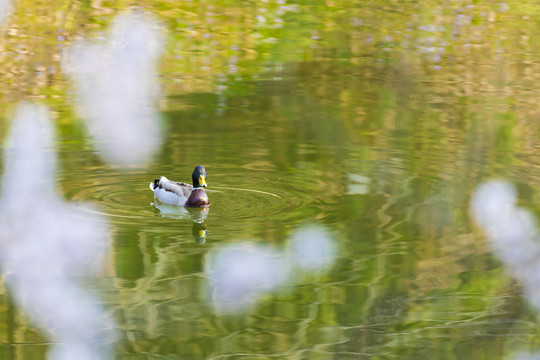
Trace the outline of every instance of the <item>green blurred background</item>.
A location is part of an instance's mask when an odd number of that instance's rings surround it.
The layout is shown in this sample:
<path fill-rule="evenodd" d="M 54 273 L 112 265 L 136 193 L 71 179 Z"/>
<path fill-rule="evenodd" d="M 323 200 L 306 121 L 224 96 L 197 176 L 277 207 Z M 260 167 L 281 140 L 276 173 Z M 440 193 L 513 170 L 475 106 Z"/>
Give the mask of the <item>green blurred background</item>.
<path fill-rule="evenodd" d="M 116 359 L 510 359 L 540 350 L 538 315 L 523 297 L 519 280 L 511 277 L 491 251 L 490 244 L 469 219 L 469 198 L 477 183 L 500 176 L 517 184 L 520 205 L 538 214 L 539 174 L 538 142 L 540 78 L 540 7 L 533 1 L 358 1 L 354 0 L 178 1 L 17 1 L 7 21 L 0 42 L 0 136 L 5 137 L 14 105 L 23 100 L 45 103 L 53 112 L 58 132 L 58 189 L 69 201 L 93 203 L 108 216 L 113 228 L 113 247 L 100 277 L 82 279 L 82 286 L 100 298 L 117 323 L 120 338 L 115 347 Z M 76 95 L 61 66 L 64 51 L 77 39 L 106 37 L 113 18 L 128 11 L 148 13 L 161 21 L 166 34 L 166 49 L 159 68 L 163 95 L 159 105 L 167 135 L 162 150 L 151 164 L 121 170 L 102 161 L 73 107 Z M 259 300 L 253 308 L 236 315 L 218 315 L 208 302 L 203 259 L 212 248 L 242 240 L 269 245 L 281 251 L 294 230 L 315 222 L 330 231 L 340 252 L 331 270 L 322 276 L 308 277 L 286 284 Z M 165 214 L 153 206 L 148 183 L 160 175 L 187 182 L 195 163 L 207 166 L 210 198 L 213 202 L 205 222 L 209 234 L 205 244 L 195 243 L 190 216 Z M 0 294 L 0 359 L 44 359 L 50 344 L 2 290 Z"/>

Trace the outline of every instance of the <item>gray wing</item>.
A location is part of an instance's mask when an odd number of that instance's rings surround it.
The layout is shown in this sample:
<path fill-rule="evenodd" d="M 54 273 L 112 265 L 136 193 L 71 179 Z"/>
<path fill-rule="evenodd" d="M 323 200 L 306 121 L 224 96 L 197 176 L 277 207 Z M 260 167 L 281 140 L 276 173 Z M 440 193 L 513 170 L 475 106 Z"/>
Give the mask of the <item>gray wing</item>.
<path fill-rule="evenodd" d="M 183 193 L 185 197 L 189 197 L 190 193 L 191 194 L 193 187 L 192 185 L 186 183 L 178 182 L 173 182 L 177 185 L 183 190 Z"/>
<path fill-rule="evenodd" d="M 172 181 L 169 180 L 164 177 L 162 177 L 159 183 L 159 187 L 164 189 L 175 193 L 178 195 L 186 198 L 189 197 L 192 191 L 193 186 L 185 183 L 176 182 Z"/>

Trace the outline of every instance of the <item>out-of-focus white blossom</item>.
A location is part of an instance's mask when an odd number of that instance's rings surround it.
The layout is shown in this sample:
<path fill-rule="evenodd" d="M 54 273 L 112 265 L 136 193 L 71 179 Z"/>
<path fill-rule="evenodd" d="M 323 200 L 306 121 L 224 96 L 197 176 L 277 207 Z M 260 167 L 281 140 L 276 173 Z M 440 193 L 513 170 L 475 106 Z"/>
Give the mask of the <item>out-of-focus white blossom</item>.
<path fill-rule="evenodd" d="M 158 82 L 157 66 L 164 44 L 164 37 L 159 23 L 152 18 L 141 14 L 128 14 L 118 16 L 113 22 L 108 40 L 99 42 L 80 41 L 72 46 L 67 53 L 63 66 L 76 85 L 78 109 L 85 120 L 98 148 L 107 161 L 119 165 L 127 166 L 146 163 L 160 147 L 162 138 L 162 131 L 159 117 L 156 109 L 160 94 Z"/>
<path fill-rule="evenodd" d="M 76 282 L 75 274 L 91 274 L 99 269 L 110 242 L 107 223 L 101 216 L 72 206 L 57 195 L 54 181 L 55 165 L 54 138 L 52 125 L 45 108 L 23 103 L 18 109 L 9 134 L 8 147 L 4 155 L 4 174 L 2 180 L 0 204 L 0 262 L 4 280 L 13 298 L 37 326 L 44 330 L 53 343 L 49 358 L 56 360 L 73 359 L 75 354 L 77 359 L 110 359 L 114 339 L 113 322 L 105 313 L 98 300 L 81 289 Z"/>
<path fill-rule="evenodd" d="M 540 283 L 540 242 L 538 238 L 538 230 L 534 216 L 531 212 L 516 205 L 516 192 L 513 186 L 507 182 L 500 180 L 495 180 L 478 186 L 471 200 L 471 211 L 473 218 L 485 231 L 496 253 L 510 271 L 523 283 L 524 293 L 528 300 L 540 310 L 540 294 L 537 290 Z"/>
<path fill-rule="evenodd" d="M 325 228 L 319 225 L 303 226 L 294 231 L 283 251 L 279 251 L 269 247 L 246 241 L 222 246 L 218 245 L 208 254 L 205 265 L 205 272 L 211 295 L 209 300 L 219 312 L 236 312 L 250 309 L 256 300 L 279 289 L 279 286 L 287 282 L 300 283 L 306 274 L 324 275 L 329 270 L 337 255 L 337 251 L 333 239 Z"/>

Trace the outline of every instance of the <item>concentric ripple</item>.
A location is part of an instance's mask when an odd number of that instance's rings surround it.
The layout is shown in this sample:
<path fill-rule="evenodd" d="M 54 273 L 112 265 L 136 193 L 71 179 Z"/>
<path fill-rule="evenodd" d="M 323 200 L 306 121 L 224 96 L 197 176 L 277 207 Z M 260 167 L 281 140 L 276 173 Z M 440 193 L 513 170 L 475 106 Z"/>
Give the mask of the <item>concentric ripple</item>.
<path fill-rule="evenodd" d="M 105 170 L 96 168 L 94 171 L 87 169 L 79 173 L 59 174 L 58 183 L 67 199 L 74 202 L 89 203 L 94 205 L 92 211 L 107 215 L 112 223 L 134 224 L 160 217 L 179 218 L 190 218 L 190 214 L 181 207 L 176 211 L 154 205 L 153 195 L 149 188 L 149 183 L 157 176 L 141 171 L 125 171 Z M 265 218 L 272 216 L 287 217 L 295 213 L 291 210 L 302 206 L 307 202 L 309 197 L 306 191 L 306 184 L 298 184 L 297 181 L 264 177 L 252 177 L 248 182 L 244 181 L 241 185 L 228 183 L 217 174 L 212 179 L 207 190 L 211 203 L 209 217 L 241 221 L 248 219 Z"/>
<path fill-rule="evenodd" d="M 226 216 L 232 220 L 242 220 L 265 217 L 276 216 L 274 215 L 284 216 L 291 215 L 293 209 L 300 207 L 305 204 L 308 198 L 306 194 L 299 190 L 284 186 L 278 182 L 262 178 L 256 183 L 252 183 L 243 184 L 241 188 L 233 184 L 230 186 L 216 186 L 208 190 L 208 194 L 211 198 L 213 210 L 221 216 Z"/>
<path fill-rule="evenodd" d="M 142 172 L 108 171 L 91 171 L 87 169 L 83 172 L 66 174 L 62 174 L 58 181 L 67 199 L 76 202 L 90 203 L 95 206 L 92 211 L 98 212 L 109 217 L 110 221 L 117 223 L 135 223 L 155 215 L 155 210 L 149 206 L 152 200 L 152 195 L 148 186 L 151 180 L 147 179 L 147 174 Z"/>

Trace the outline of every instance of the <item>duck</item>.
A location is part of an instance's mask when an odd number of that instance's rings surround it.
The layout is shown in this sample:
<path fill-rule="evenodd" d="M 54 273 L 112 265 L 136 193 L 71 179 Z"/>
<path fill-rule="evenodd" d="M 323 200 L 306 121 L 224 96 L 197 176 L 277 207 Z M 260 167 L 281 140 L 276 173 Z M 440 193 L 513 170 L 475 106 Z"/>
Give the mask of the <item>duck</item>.
<path fill-rule="evenodd" d="M 161 202 L 166 204 L 189 207 L 206 207 L 210 205 L 209 199 L 204 189 L 207 185 L 206 180 L 207 176 L 205 167 L 201 165 L 197 165 L 192 174 L 192 185 L 185 183 L 172 181 L 163 176 L 150 183 L 150 188 L 154 193 L 154 197 Z"/>

